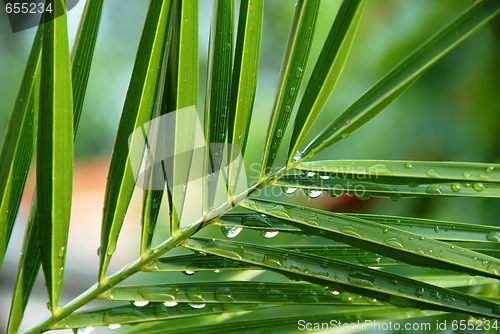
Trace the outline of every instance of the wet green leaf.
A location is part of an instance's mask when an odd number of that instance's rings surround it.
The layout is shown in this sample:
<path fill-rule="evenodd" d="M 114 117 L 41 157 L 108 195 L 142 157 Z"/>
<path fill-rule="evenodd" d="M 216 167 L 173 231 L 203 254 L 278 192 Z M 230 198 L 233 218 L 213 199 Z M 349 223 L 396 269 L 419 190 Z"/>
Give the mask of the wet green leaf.
<path fill-rule="evenodd" d="M 500 305 L 484 299 L 463 293 L 442 288 L 405 277 L 351 264 L 337 260 L 319 257 L 284 249 L 210 239 L 190 238 L 183 246 L 192 250 L 202 252 L 266 267 L 283 274 L 290 275 L 309 282 L 326 286 L 330 290 L 340 293 L 347 292 L 362 295 L 400 307 L 410 307 L 451 312 L 459 312 L 477 316 L 500 317 Z"/>
<path fill-rule="evenodd" d="M 71 212 L 73 173 L 73 107 L 70 58 L 66 16 L 66 8 L 64 3 L 55 3 L 53 13 L 45 12 L 53 18 L 43 25 L 42 42 L 41 75 L 38 126 L 37 151 L 37 166 L 36 170 L 37 186 L 36 194 L 38 207 L 37 218 L 40 229 L 40 247 L 43 271 L 45 275 L 46 285 L 49 295 L 49 306 L 54 313 L 58 310 L 58 303 L 62 289 L 66 251 Z"/>
<path fill-rule="evenodd" d="M 269 169 L 272 167 L 285 133 L 298 94 L 309 57 L 314 35 L 318 13 L 319 12 L 320 0 L 307 1 L 303 0 L 299 0 L 296 5 L 294 16 L 292 21 L 285 52 L 281 67 L 273 105 L 271 119 L 267 133 L 260 174 L 261 178 L 269 174 Z"/>
<path fill-rule="evenodd" d="M 366 4 L 366 0 L 343 1 L 336 17 L 310 78 L 298 109 L 294 123 L 294 127 L 289 148 L 289 163 L 293 163 L 293 158 L 303 140 L 326 103 L 336 84 L 340 76 L 348 56 Z"/>
<path fill-rule="evenodd" d="M 386 225 L 350 216 L 282 203 L 275 203 L 267 201 L 254 199 L 247 200 L 239 205 L 260 213 L 287 220 L 290 224 L 321 237 L 335 240 L 378 253 L 409 264 L 457 271 L 489 277 L 498 278 L 499 274 L 500 260 L 490 256 L 452 245 L 448 243 L 432 239 L 394 227 L 387 227 Z"/>
<path fill-rule="evenodd" d="M 416 82 L 425 71 L 472 33 L 490 20 L 500 11 L 500 3 L 496 0 L 483 0 L 474 4 L 470 8 L 440 31 L 434 35 L 402 61 L 318 134 L 301 153 L 299 160 L 304 160 L 345 138 L 365 124 L 388 106 Z"/>
<path fill-rule="evenodd" d="M 151 119 L 155 101 L 160 69 L 167 37 L 167 23 L 169 19 L 170 0 L 151 2 L 147 15 L 138 49 L 132 74 L 118 130 L 109 170 L 104 203 L 101 237 L 99 275 L 99 280 L 103 280 L 112 255 L 116 249 L 116 244 L 135 185 L 130 159 L 129 144 L 129 136 L 138 128 Z M 143 138 L 133 135 L 131 146 Z"/>

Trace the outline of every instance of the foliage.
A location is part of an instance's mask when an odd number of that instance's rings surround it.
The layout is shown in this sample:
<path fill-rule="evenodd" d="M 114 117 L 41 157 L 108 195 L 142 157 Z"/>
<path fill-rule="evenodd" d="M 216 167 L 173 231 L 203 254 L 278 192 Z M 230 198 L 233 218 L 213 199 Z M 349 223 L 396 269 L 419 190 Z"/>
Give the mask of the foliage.
<path fill-rule="evenodd" d="M 341 214 L 251 197 L 253 192 L 264 187 L 283 187 L 288 194 L 300 188 L 313 198 L 326 191 L 333 196 L 364 190 L 360 198 L 389 197 L 395 201 L 403 197 L 441 196 L 500 197 L 500 164 L 478 163 L 374 160 L 310 160 L 314 155 L 339 142 L 376 116 L 406 91 L 431 66 L 472 33 L 500 12 L 499 0 L 481 0 L 417 48 L 331 122 L 310 143 L 305 140 L 336 85 L 350 52 L 367 0 L 343 1 L 316 63 L 308 65 L 311 71 L 302 99 L 298 98 L 309 60 L 320 4 L 320 0 L 299 0 L 296 4 L 281 68 L 262 156 L 259 183 L 250 185 L 242 198 L 228 189 L 230 206 L 215 211 L 209 202 L 213 195 L 204 187 L 206 215 L 186 226 L 180 224 L 177 209 L 172 203 L 185 195 L 166 183 L 163 190 L 144 190 L 140 258 L 108 277 L 107 272 L 136 183 L 128 143 L 139 140 L 130 134 L 154 118 L 197 104 L 199 72 L 198 51 L 198 3 L 190 0 L 157 0 L 150 3 L 122 113 L 108 175 L 102 222 L 99 274 L 97 283 L 65 305 L 60 306 L 71 207 L 73 142 L 77 132 L 95 48 L 104 0 L 87 0 L 72 55 L 69 51 L 66 14 L 38 27 L 0 155 L 0 264 L 4 257 L 18 211 L 32 156 L 36 147 L 37 180 L 13 297 L 7 333 L 17 333 L 38 271 L 42 266 L 49 296 L 50 314 L 28 330 L 28 334 L 67 328 L 86 334 L 95 326 L 121 327 L 120 332 L 146 333 L 186 331 L 198 326 L 204 332 L 297 332 L 297 321 L 303 318 L 310 322 L 367 320 L 387 321 L 434 315 L 446 316 L 464 314 L 477 318 L 500 319 L 500 302 L 489 290 L 499 277 L 500 227 L 369 214 Z M 215 0 L 212 19 L 204 117 L 206 143 L 230 144 L 245 153 L 255 99 L 263 18 L 263 0 L 241 0 L 237 27 L 234 27 L 235 0 Z M 189 274 L 198 271 L 232 271 L 254 277 L 264 270 L 276 274 L 276 281 L 239 280 L 236 273 L 216 282 L 193 282 L 146 285 L 120 285 L 122 281 L 141 271 L 147 275 L 175 271 Z M 246 229 L 256 230 L 269 239 L 280 233 L 301 236 L 298 245 L 266 245 L 202 237 L 199 231 L 218 224 L 229 239 Z M 153 240 L 161 202 L 169 208 L 171 236 L 154 247 Z M 173 157 L 174 177 L 185 182 L 192 158 Z M 407 277 L 403 271 L 413 266 L 437 269 L 432 274 Z M 110 300 L 111 307 L 77 311 L 94 299 Z M 318 306 L 307 317 L 291 307 L 300 305 Z M 286 161 L 279 161 L 280 145 L 288 143 Z M 171 255 L 166 252 L 181 248 L 195 252 Z M 292 120 L 290 141 L 286 143 L 284 133 Z M 228 169 L 230 184 L 237 172 L 231 164 Z M 65 10 L 64 3 L 54 5 L 54 14 Z M 154 169 L 146 176 L 149 183 L 159 171 Z M 177 124 L 176 132 L 193 131 Z M 181 153 L 182 143 L 174 142 L 175 150 Z M 222 162 L 213 160 L 204 163 L 215 165 Z M 297 101 L 297 115 L 291 117 Z M 231 162 L 237 154 L 228 152 Z M 397 274 L 389 268 L 403 268 Z"/>

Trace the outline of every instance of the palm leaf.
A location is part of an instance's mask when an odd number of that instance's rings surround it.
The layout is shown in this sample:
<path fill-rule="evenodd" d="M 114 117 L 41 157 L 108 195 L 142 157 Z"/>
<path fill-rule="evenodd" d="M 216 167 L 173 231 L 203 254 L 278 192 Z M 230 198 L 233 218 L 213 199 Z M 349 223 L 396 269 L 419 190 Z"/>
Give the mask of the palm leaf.
<path fill-rule="evenodd" d="M 336 84 L 342 71 L 348 56 L 366 5 L 366 1 L 357 0 L 343 2 L 333 24 L 310 78 L 298 109 L 291 138 L 289 150 L 289 163 L 291 163 L 298 148 L 326 103 Z"/>
<path fill-rule="evenodd" d="M 42 28 L 38 28 L 30 53 L 19 91 L 16 98 L 0 155 L 0 269 L 4 258 L 17 215 L 29 169 L 35 144 L 36 132 L 35 122 L 38 111 L 38 102 L 40 73 L 39 62 L 41 50 L 41 44 Z"/>
<path fill-rule="evenodd" d="M 416 197 L 434 195 L 480 197 L 500 197 L 500 174 L 497 170 L 500 166 L 496 164 L 448 162 L 389 161 L 384 160 L 336 160 L 331 161 L 316 161 L 302 163 L 296 168 L 306 173 L 291 172 L 285 175 L 277 184 L 293 187 L 322 190 L 326 190 L 338 195 L 342 193 L 361 193 L 374 194 L 374 196 L 392 196 L 396 198 L 401 195 Z"/>
<path fill-rule="evenodd" d="M 254 303 L 260 304 L 271 303 L 276 305 L 291 304 L 338 305 L 384 305 L 363 296 L 333 294 L 323 287 L 312 284 L 298 283 L 291 283 L 220 281 L 218 282 L 201 282 L 140 286 L 133 286 L 117 287 L 100 296 L 100 299 L 133 301 L 137 300 L 153 302 L 170 302 L 172 305 L 178 303 Z"/>
<path fill-rule="evenodd" d="M 140 127 L 150 119 L 154 105 L 159 76 L 159 70 L 167 37 L 166 28 L 169 16 L 170 1 L 164 0 L 150 3 L 150 5 L 138 49 L 130 83 L 123 110 L 111 159 L 105 196 L 101 237 L 99 275 L 99 280 L 103 280 L 112 255 L 116 249 L 117 240 L 135 185 L 128 147 L 129 137 L 132 134 L 130 147 L 135 147 L 135 143 L 143 139 L 134 130 Z M 142 158 L 142 154 L 138 155 Z"/>
<path fill-rule="evenodd" d="M 166 113 L 176 111 L 174 154 L 172 163 L 173 179 L 173 184 L 186 184 L 189 176 L 192 154 L 177 154 L 177 152 L 189 152 L 193 149 L 196 131 L 195 126 L 197 120 L 192 118 L 197 116 L 184 111 L 197 107 L 198 97 L 199 70 L 198 63 L 198 3 L 194 1 L 176 0 L 173 5 L 172 22 L 172 45 L 170 51 L 166 93 L 165 102 Z M 171 222 L 170 232 L 174 237 L 180 233 L 180 217 L 184 208 L 185 196 L 185 189 L 181 187 L 176 187 L 169 189 Z"/>
<path fill-rule="evenodd" d="M 350 324 L 356 324 L 360 323 L 359 330 L 374 328 L 380 329 L 382 324 L 387 322 L 389 313 L 391 320 L 400 320 L 430 316 L 441 314 L 443 312 L 433 311 L 426 311 L 414 309 L 399 309 L 391 307 L 363 308 L 363 307 L 345 310 L 334 310 L 330 313 L 324 313 L 307 315 L 306 321 L 304 315 L 300 315 L 280 317 L 276 318 L 265 317 L 260 319 L 205 325 L 196 328 L 203 333 L 243 333 L 247 334 L 254 333 L 301 333 L 308 328 L 313 329 L 316 324 L 318 324 L 317 330 L 327 330 L 326 324 L 331 331 L 343 329 L 342 325 L 345 323 Z M 168 324 L 164 322 L 151 329 L 148 334 L 159 333 L 163 333 L 160 328 L 164 327 Z M 186 328 L 175 328 L 171 331 L 169 328 L 169 333 L 185 333 Z M 354 332 L 356 327 L 352 326 Z"/>
<path fill-rule="evenodd" d="M 229 312 L 237 312 L 259 307 L 258 305 L 250 304 L 215 304 L 205 305 L 202 303 L 180 304 L 173 307 L 168 306 L 163 303 L 148 303 L 144 305 L 142 303 L 136 302 L 135 304 L 144 306 L 127 305 L 106 308 L 102 308 L 76 312 L 53 326 L 52 329 L 83 328 L 87 327 L 104 326 L 116 324 L 125 324 L 138 323 L 165 319 L 186 318 L 190 317 Z"/>
<path fill-rule="evenodd" d="M 315 137 L 300 154 L 300 161 L 305 160 L 313 155 L 345 138 L 381 112 L 409 88 L 428 68 L 439 60 L 459 43 L 480 27 L 493 18 L 500 10 L 500 3 L 496 0 L 484 0 L 475 4 L 447 26 L 433 36 L 401 62 L 341 114 Z"/>
<path fill-rule="evenodd" d="M 242 0 L 240 6 L 239 18 L 234 60 L 234 66 L 232 74 L 228 113 L 228 142 L 239 149 L 243 155 L 245 151 L 252 114 L 256 89 L 260 50 L 263 13 L 263 0 Z M 230 155 L 232 161 L 236 158 L 234 150 L 232 155 Z M 231 164 L 229 174 L 232 175 L 235 171 L 231 170 Z"/>
<path fill-rule="evenodd" d="M 61 293 L 67 242 L 71 212 L 73 165 L 73 108 L 71 78 L 71 72 L 65 4 L 56 3 L 49 21 L 43 25 L 41 69 L 40 101 L 39 108 L 37 150 L 37 185 L 38 223 L 40 227 L 40 245 L 42 264 L 49 294 L 49 305 L 53 313 L 57 311 L 59 298 Z"/>
<path fill-rule="evenodd" d="M 287 204 L 279 204 L 261 200 L 251 199 L 240 204 L 245 207 L 264 214 L 285 219 L 291 224 L 318 236 L 331 239 L 369 250 L 395 259 L 410 264 L 477 274 L 489 277 L 498 278 L 499 259 L 449 244 L 444 242 L 426 238 L 422 236 L 393 227 L 389 228 L 385 225 L 357 218 L 329 212 Z"/>
<path fill-rule="evenodd" d="M 86 3 L 82 16 L 82 20 L 76 38 L 73 51 L 72 64 L 73 114 L 73 125 L 74 137 L 76 135 L 90 71 L 97 35 L 104 0 L 99 0 Z M 28 218 L 26 233 L 23 246 L 22 256 L 20 260 L 12 301 L 11 308 L 7 330 L 7 333 L 16 333 L 22 320 L 24 312 L 41 264 L 41 257 L 39 245 L 39 226 L 36 219 L 37 213 L 36 189 Z M 74 64 L 76 61 L 88 65 L 85 67 L 80 67 L 76 68 Z M 39 40 L 37 31 L 35 42 Z M 41 33 L 42 26 L 38 29 Z M 35 88 L 35 92 L 40 91 Z"/>
<path fill-rule="evenodd" d="M 320 0 L 304 1 L 306 0 L 299 0 L 296 5 L 294 16 L 291 25 L 284 57 L 281 67 L 274 102 L 272 109 L 271 121 L 268 129 L 262 161 L 260 176 L 269 175 L 287 127 L 301 84 L 310 53 L 320 4 Z"/>
<path fill-rule="evenodd" d="M 405 277 L 358 266 L 336 260 L 323 258 L 293 251 L 270 247 L 209 239 L 191 238 L 182 245 L 189 249 L 262 266 L 313 283 L 322 285 L 340 293 L 344 291 L 369 297 L 401 307 L 411 307 L 452 312 L 458 312 L 490 317 L 500 317 L 500 305 L 474 296 L 442 288 Z"/>
<path fill-rule="evenodd" d="M 443 240 L 471 242 L 498 243 L 500 236 L 500 228 L 495 226 L 480 225 L 414 218 L 383 215 L 363 214 L 354 214 L 344 213 L 343 215 L 370 221 L 386 225 L 386 227 L 393 227 L 428 238 Z M 268 231 L 283 231 L 289 233 L 305 233 L 301 229 L 287 223 L 287 221 L 280 218 L 258 214 L 246 213 L 232 214 L 231 212 L 222 216 L 215 224 L 225 228 L 247 228 L 256 229 L 265 234 Z"/>

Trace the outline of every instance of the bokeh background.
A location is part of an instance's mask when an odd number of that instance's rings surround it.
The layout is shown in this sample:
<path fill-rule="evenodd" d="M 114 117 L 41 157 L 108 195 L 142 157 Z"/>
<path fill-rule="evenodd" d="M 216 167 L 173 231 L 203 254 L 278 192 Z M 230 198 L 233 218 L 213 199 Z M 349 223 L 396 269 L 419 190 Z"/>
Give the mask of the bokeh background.
<path fill-rule="evenodd" d="M 328 150 L 316 155 L 314 159 L 381 159 L 491 162 L 500 163 L 500 56 L 500 22 L 498 18 L 473 34 L 430 69 L 398 100 L 363 128 Z M 75 147 L 74 190 L 72 220 L 62 302 L 68 301 L 94 284 L 97 274 L 100 225 L 107 171 L 117 129 L 148 4 L 146 0 L 108 0 L 105 4 L 89 85 Z M 472 4 L 473 0 L 370 0 L 368 4 L 347 63 L 336 88 L 310 134 L 309 140 L 414 49 Z M 403 199 L 397 202 L 375 198 L 365 201 L 349 196 L 331 198 L 326 194 L 311 200 L 299 190 L 290 197 L 277 188 L 266 188 L 258 195 L 339 212 L 379 213 L 492 225 L 499 225 L 500 206 L 496 199 L 441 198 Z M 279 71 L 294 8 L 294 1 L 272 0 L 265 3 L 261 55 L 254 115 L 245 161 L 249 180 L 255 180 L 262 151 Z M 36 28 L 14 34 L 8 30 L 6 13 L 0 12 L 0 144 L 3 139 Z M 27 183 L 23 200 L 6 258 L 0 272 L 0 333 L 5 328 L 28 211 L 35 180 L 33 167 Z M 134 195 L 110 270 L 115 271 L 138 256 L 142 194 L 138 189 Z M 304 89 L 339 6 L 341 0 L 326 0 L 322 3 L 314 42 L 301 93 Z M 200 83 L 199 114 L 203 112 L 209 32 L 212 0 L 201 0 L 200 5 Z M 197 273 L 194 278 L 180 274 L 139 274 L 124 283 L 177 282 L 191 280 L 228 278 L 228 274 Z M 45 316 L 47 296 L 40 273 L 21 331 Z M 235 240 L 279 244 L 300 242 L 299 238 L 280 235 L 268 241 L 256 232 L 244 231 Z M 83 0 L 69 13 L 70 43 L 73 42 L 83 5 Z M 169 234 L 165 211 L 160 216 L 157 241 Z M 257 272 L 253 276 L 241 275 L 232 279 L 282 279 L 273 274 Z M 204 234 L 222 238 L 221 230 L 210 226 Z M 284 162 L 287 146 L 283 145 L 281 155 Z M 284 141 L 285 144 L 290 135 L 290 125 Z M 105 304 L 97 301 L 89 306 Z"/>

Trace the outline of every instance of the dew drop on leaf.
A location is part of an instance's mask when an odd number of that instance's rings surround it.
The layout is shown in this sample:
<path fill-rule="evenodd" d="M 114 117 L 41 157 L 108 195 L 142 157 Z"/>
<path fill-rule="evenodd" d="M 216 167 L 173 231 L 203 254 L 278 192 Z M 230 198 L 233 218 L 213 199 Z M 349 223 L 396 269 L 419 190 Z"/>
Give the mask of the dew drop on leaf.
<path fill-rule="evenodd" d="M 226 226 L 221 226 L 221 230 L 224 235 L 228 238 L 234 238 L 239 235 L 242 230 L 242 228 L 240 227 L 234 226 L 236 227 Z"/>
<path fill-rule="evenodd" d="M 189 303 L 189 306 L 193 307 L 191 308 L 199 309 L 203 308 L 207 305 L 205 304 Z"/>
<path fill-rule="evenodd" d="M 453 183 L 451 187 L 454 192 L 458 192 L 461 190 L 461 186 L 460 183 Z"/>
<path fill-rule="evenodd" d="M 500 242 L 500 232 L 496 231 L 491 231 L 486 235 L 486 239 L 489 241 L 495 241 Z"/>
<path fill-rule="evenodd" d="M 477 191 L 480 192 L 484 190 L 485 189 L 483 184 L 481 183 L 477 182 L 473 184 L 473 188 Z"/>
<path fill-rule="evenodd" d="M 260 231 L 261 235 L 262 235 L 267 238 L 272 238 L 278 235 L 279 232 L 277 231 Z"/>
<path fill-rule="evenodd" d="M 322 193 L 322 191 L 320 190 L 310 190 L 307 192 L 307 196 L 311 198 L 315 198 L 319 197 Z"/>

